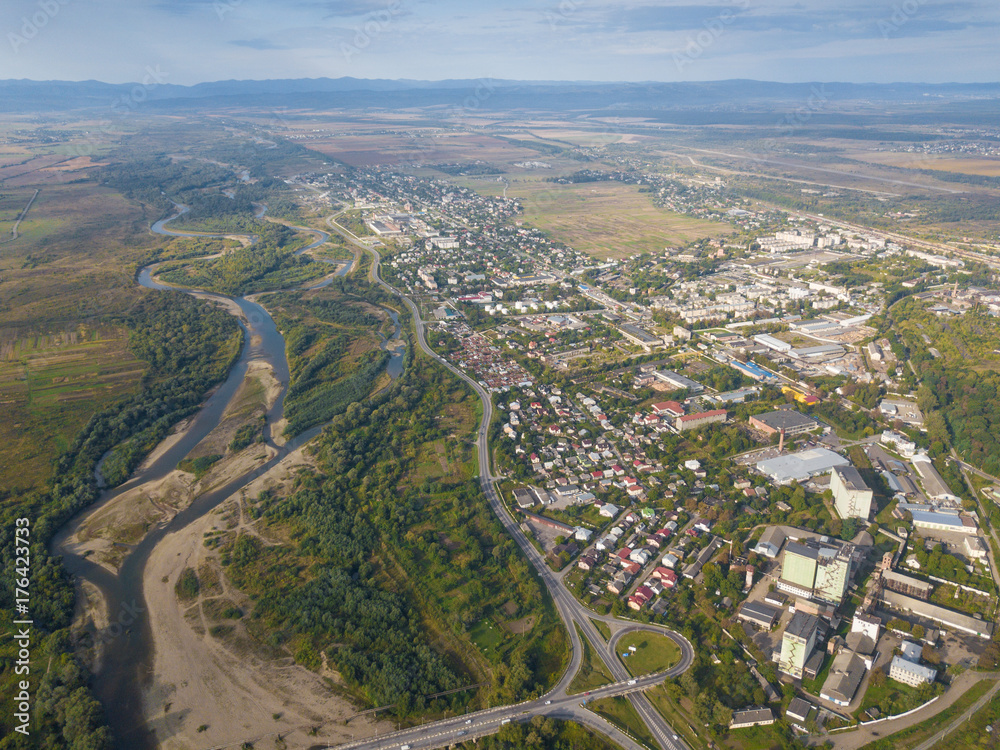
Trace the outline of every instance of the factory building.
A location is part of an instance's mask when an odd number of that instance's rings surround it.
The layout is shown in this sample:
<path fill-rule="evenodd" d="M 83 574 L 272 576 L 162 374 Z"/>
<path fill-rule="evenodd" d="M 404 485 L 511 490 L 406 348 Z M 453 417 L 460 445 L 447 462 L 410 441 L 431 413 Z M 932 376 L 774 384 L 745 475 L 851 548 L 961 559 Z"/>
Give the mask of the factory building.
<path fill-rule="evenodd" d="M 869 518 L 872 509 L 873 491 L 866 484 L 857 469 L 851 466 L 839 466 L 832 469 L 830 486 L 834 496 L 836 509 L 841 518 L 859 518 L 865 520 Z"/>

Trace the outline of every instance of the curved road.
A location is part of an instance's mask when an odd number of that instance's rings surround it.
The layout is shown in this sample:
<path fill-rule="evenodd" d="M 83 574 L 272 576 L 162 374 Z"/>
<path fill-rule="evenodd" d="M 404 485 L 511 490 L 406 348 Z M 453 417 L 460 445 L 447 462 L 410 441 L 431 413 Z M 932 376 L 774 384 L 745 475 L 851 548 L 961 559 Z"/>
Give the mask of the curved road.
<path fill-rule="evenodd" d="M 481 485 L 491 507 L 507 531 L 531 562 L 550 593 L 567 630 L 572 646 L 572 657 L 565 673 L 560 681 L 545 697 L 516 706 L 493 709 L 475 714 L 467 725 L 464 719 L 449 719 L 398 732 L 390 736 L 351 743 L 339 747 L 369 750 L 408 745 L 415 749 L 446 746 L 472 737 L 475 729 L 481 735 L 497 731 L 503 719 L 524 720 L 536 714 L 559 715 L 576 720 L 611 737 L 605 722 L 584 707 L 579 696 L 569 697 L 567 690 L 582 661 L 583 651 L 577 631 L 577 626 L 607 666 L 616 683 L 590 692 L 590 698 L 628 693 L 632 704 L 663 750 L 688 750 L 684 743 L 655 709 L 641 690 L 684 672 L 692 665 L 694 657 L 693 646 L 681 635 L 665 627 L 636 623 L 594 613 L 579 602 L 546 563 L 543 557 L 522 532 L 499 495 L 491 469 L 488 435 L 493 411 L 491 396 L 480 384 L 432 350 L 426 339 L 426 326 L 415 303 L 381 278 L 379 272 L 381 255 L 334 221 L 332 216 L 327 224 L 357 247 L 373 255 L 371 274 L 374 281 L 402 300 L 413 316 L 418 344 L 422 351 L 470 385 L 479 397 L 483 406 L 483 417 L 477 433 L 477 443 Z M 615 635 L 608 644 L 597 630 L 594 621 L 606 622 L 612 631 L 648 630 L 666 635 L 678 645 L 682 654 L 679 664 L 666 672 L 633 680 L 614 652 Z M 623 742 L 619 732 L 612 738 L 627 748 L 639 747 L 634 741 Z"/>

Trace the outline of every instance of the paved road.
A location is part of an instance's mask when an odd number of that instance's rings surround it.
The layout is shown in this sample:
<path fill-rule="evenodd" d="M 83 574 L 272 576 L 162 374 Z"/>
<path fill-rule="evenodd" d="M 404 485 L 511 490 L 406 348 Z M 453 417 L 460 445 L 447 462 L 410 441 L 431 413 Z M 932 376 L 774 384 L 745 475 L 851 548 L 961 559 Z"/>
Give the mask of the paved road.
<path fill-rule="evenodd" d="M 990 702 L 1000 689 L 1000 681 L 990 689 L 990 690 L 953 722 L 930 739 L 918 746 L 915 750 L 930 750 L 938 743 L 955 730 L 985 705 Z"/>
<path fill-rule="evenodd" d="M 418 344 L 422 351 L 469 384 L 479 396 L 483 406 L 483 416 L 476 438 L 482 488 L 492 508 L 504 527 L 532 563 L 549 591 L 564 623 L 572 645 L 572 655 L 566 671 L 559 683 L 544 697 L 515 706 L 493 709 L 470 716 L 436 722 L 377 739 L 370 739 L 339 747 L 370 749 L 409 746 L 415 749 L 439 747 L 497 731 L 505 719 L 523 721 L 540 714 L 571 718 L 608 736 L 628 748 L 639 748 L 637 744 L 617 732 L 611 733 L 607 724 L 581 705 L 581 696 L 568 696 L 567 690 L 582 661 L 583 653 L 577 626 L 605 663 L 616 682 L 612 685 L 590 692 L 589 699 L 627 693 L 637 712 L 663 750 L 689 750 L 641 691 L 689 669 L 694 659 L 694 648 L 682 635 L 662 626 L 640 624 L 594 613 L 582 605 L 562 583 L 558 575 L 551 570 L 543 557 L 522 532 L 497 491 L 491 469 L 488 433 L 493 411 L 491 396 L 480 384 L 433 351 L 426 341 L 426 326 L 415 303 L 383 280 L 379 276 L 380 253 L 332 221 L 328 225 L 362 250 L 373 254 L 372 279 L 401 299 L 413 316 Z M 606 643 L 594 624 L 594 620 L 607 623 L 613 634 L 621 630 L 647 630 L 664 634 L 676 642 L 681 652 L 681 661 L 669 671 L 633 680 L 612 649 L 615 638 Z"/>

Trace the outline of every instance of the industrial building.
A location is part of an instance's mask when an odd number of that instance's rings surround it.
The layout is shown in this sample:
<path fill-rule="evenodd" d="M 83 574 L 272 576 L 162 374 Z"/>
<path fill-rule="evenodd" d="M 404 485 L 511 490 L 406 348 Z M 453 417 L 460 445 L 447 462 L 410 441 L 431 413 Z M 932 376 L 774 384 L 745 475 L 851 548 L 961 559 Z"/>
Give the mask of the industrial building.
<path fill-rule="evenodd" d="M 772 350 L 783 354 L 790 352 L 793 348 L 791 344 L 768 334 L 759 334 L 753 336 L 753 340 L 762 345 Z"/>
<path fill-rule="evenodd" d="M 751 387 L 710 395 L 705 398 L 717 404 L 738 403 L 736 404 L 745 402 L 747 398 L 754 397 L 759 393 L 759 387 Z"/>
<path fill-rule="evenodd" d="M 925 454 L 915 454 L 912 460 L 914 468 L 920 477 L 926 496 L 932 500 L 941 501 L 959 502 L 960 498 L 952 493 L 944 480 L 934 467 L 930 458 Z"/>
<path fill-rule="evenodd" d="M 915 527 L 924 529 L 955 532 L 976 535 L 979 529 L 973 520 L 966 516 L 962 516 L 957 509 L 942 509 L 923 504 L 899 503 L 896 509 L 898 513 L 910 513 Z"/>
<path fill-rule="evenodd" d="M 679 417 L 675 420 L 675 428 L 679 431 L 698 428 L 707 424 L 725 422 L 729 413 L 723 409 L 719 409 L 687 415 Z"/>
<path fill-rule="evenodd" d="M 820 697 L 842 707 L 850 704 L 865 673 L 866 669 L 864 660 L 856 653 L 848 649 L 843 649 L 834 659 L 828 676 L 821 689 Z"/>
<path fill-rule="evenodd" d="M 814 650 L 819 634 L 820 621 L 818 617 L 802 612 L 796 612 L 789 623 L 782 637 L 782 644 L 779 662 L 779 670 L 796 678 L 802 679 L 806 662 Z"/>
<path fill-rule="evenodd" d="M 778 589 L 802 599 L 811 599 L 839 606 L 847 590 L 852 568 L 853 545 L 845 543 L 841 546 L 810 539 L 803 542 L 790 542 L 785 546 L 781 574 L 776 584 Z"/>
<path fill-rule="evenodd" d="M 932 584 L 928 583 L 916 578 L 895 572 L 890 570 L 882 571 L 882 580 L 885 587 L 891 590 L 926 601 L 930 598 L 933 588 Z"/>
<path fill-rule="evenodd" d="M 781 610 L 777 608 L 755 601 L 748 601 L 743 604 L 738 613 L 738 619 L 750 623 L 763 630 L 770 630 L 781 615 Z"/>
<path fill-rule="evenodd" d="M 695 394 L 705 389 L 701 384 L 675 372 L 667 370 L 662 371 L 658 370 L 653 372 L 653 378 L 658 381 L 677 390 L 688 390 Z"/>
<path fill-rule="evenodd" d="M 830 486 L 834 496 L 836 509 L 841 518 L 859 518 L 865 520 L 869 518 L 872 508 L 873 490 L 867 486 L 860 474 L 853 466 L 839 466 L 832 469 Z"/>
<path fill-rule="evenodd" d="M 794 481 L 803 482 L 813 477 L 827 473 L 834 467 L 850 465 L 850 460 L 834 452 L 824 448 L 814 448 L 805 451 L 779 456 L 756 463 L 757 470 L 778 484 L 789 484 Z"/>
<path fill-rule="evenodd" d="M 791 436 L 810 431 L 818 427 L 817 421 L 810 417 L 789 409 L 782 409 L 749 417 L 750 425 L 770 435 L 784 431 L 786 436 Z"/>
<path fill-rule="evenodd" d="M 898 611 L 911 613 L 928 619 L 950 628 L 986 639 L 992 638 L 994 628 L 992 623 L 967 615 L 884 588 L 881 596 L 883 604 Z"/>
<path fill-rule="evenodd" d="M 762 554 L 772 559 L 777 557 L 786 538 L 785 534 L 781 527 L 774 526 L 768 528 L 762 535 L 755 547 L 753 551 L 758 554 Z"/>

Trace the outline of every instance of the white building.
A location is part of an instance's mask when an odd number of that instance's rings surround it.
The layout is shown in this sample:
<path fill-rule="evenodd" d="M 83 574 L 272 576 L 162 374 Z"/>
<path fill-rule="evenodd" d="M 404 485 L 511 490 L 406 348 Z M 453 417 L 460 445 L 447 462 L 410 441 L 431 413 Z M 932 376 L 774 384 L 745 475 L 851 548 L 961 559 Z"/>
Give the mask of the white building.
<path fill-rule="evenodd" d="M 830 486 L 834 496 L 836 509 L 841 518 L 859 518 L 865 521 L 870 517 L 873 495 L 873 490 L 867 486 L 857 469 L 851 466 L 839 466 L 832 469 Z"/>
<path fill-rule="evenodd" d="M 936 678 L 936 670 L 897 655 L 893 659 L 890 665 L 889 674 L 890 678 L 914 687 L 933 683 Z"/>

